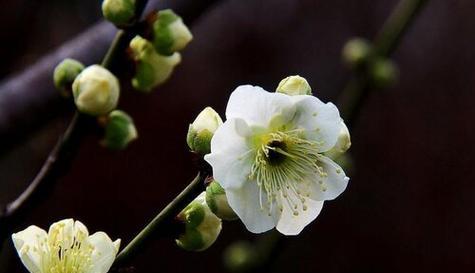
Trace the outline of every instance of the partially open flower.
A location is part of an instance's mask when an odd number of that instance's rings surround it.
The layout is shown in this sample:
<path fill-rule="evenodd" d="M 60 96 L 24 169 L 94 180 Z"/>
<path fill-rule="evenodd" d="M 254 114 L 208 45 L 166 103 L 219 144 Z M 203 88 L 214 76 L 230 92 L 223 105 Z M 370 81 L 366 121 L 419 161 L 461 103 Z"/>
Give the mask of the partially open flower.
<path fill-rule="evenodd" d="M 105 130 L 105 135 L 103 141 L 102 140 L 103 145 L 110 149 L 117 150 L 123 149 L 127 147 L 129 143 L 135 140 L 138 136 L 136 128 L 132 119 L 128 114 L 123 111 L 119 110 L 113 110 L 108 116 L 106 125 Z"/>
<path fill-rule="evenodd" d="M 81 273 L 107 273 L 114 261 L 120 245 L 120 239 L 113 242 L 105 232 L 97 232 L 90 236 L 87 229 L 81 222 L 70 219 L 65 219 L 50 226 L 48 233 L 44 230 L 36 226 L 31 226 L 22 231 L 12 235 L 12 240 L 20 258 L 29 272 L 34 273 L 70 272 Z"/>
<path fill-rule="evenodd" d="M 130 43 L 130 47 L 133 57 L 136 62 L 136 70 L 135 75 L 132 80 L 132 84 L 134 88 L 140 91 L 149 92 L 155 87 L 165 82 L 171 75 L 176 65 L 180 64 L 181 56 L 178 52 L 170 56 L 163 56 L 157 53 L 151 43 L 145 39 L 137 35 Z"/>
<path fill-rule="evenodd" d="M 177 51 L 184 49 L 193 37 L 187 26 L 183 23 L 182 19 L 171 10 L 167 9 L 158 12 L 156 21 L 153 24 L 153 44 L 158 53 L 164 55 L 170 55 Z"/>
<path fill-rule="evenodd" d="M 316 218 L 322 209 L 323 201 L 334 199 L 344 191 L 349 179 L 337 164 L 323 154 L 334 146 L 337 142 L 341 127 L 341 120 L 337 107 L 331 103 L 324 103 L 315 97 L 307 95 L 290 96 L 279 93 L 269 93 L 259 87 L 246 85 L 238 87 L 231 95 L 226 110 L 227 121 L 216 130 L 211 142 L 211 154 L 206 155 L 205 160 L 213 167 L 213 176 L 225 190 L 228 203 L 251 232 L 260 233 L 276 227 L 282 234 L 295 235 Z"/>
<path fill-rule="evenodd" d="M 220 219 L 212 213 L 206 203 L 205 198 L 206 193 L 204 191 L 178 215 L 178 218 L 185 223 L 185 232 L 179 236 L 179 237 L 176 241 L 177 245 L 186 250 L 193 251 L 202 251 L 210 247 L 216 240 L 222 228 Z"/>
<path fill-rule="evenodd" d="M 210 144 L 214 133 L 217 129 L 223 122 L 219 115 L 215 110 L 210 107 L 206 107 L 196 118 L 192 124 L 190 124 L 187 136 L 187 143 L 191 151 L 195 152 L 199 154 L 204 155 L 210 152 Z"/>
<path fill-rule="evenodd" d="M 82 71 L 76 78 L 73 83 L 73 93 L 75 102 L 77 107 L 80 112 L 95 116 L 106 114 L 115 109 L 118 103 L 120 91 L 119 81 L 109 70 L 99 65 L 91 65 Z"/>

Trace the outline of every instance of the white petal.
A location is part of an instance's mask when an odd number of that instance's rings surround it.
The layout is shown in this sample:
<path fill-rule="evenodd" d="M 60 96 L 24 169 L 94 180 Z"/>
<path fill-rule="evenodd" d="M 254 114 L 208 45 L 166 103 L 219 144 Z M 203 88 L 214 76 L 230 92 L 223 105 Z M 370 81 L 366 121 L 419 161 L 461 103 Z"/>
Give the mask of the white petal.
<path fill-rule="evenodd" d="M 285 235 L 298 235 L 303 229 L 306 226 L 314 220 L 319 214 L 323 206 L 324 201 L 316 201 L 305 197 L 305 204 L 308 208 L 305 210 L 298 208 L 298 215 L 294 215 L 292 209 L 287 205 L 284 205 L 282 213 L 277 225 L 277 230 Z M 285 200 L 282 200 L 284 203 L 285 204 Z"/>
<path fill-rule="evenodd" d="M 91 257 L 92 267 L 84 273 L 104 273 L 108 272 L 114 261 L 117 254 L 118 250 L 117 246 L 120 241 L 113 242 L 106 233 L 102 232 L 97 232 L 88 237 L 88 243 L 94 247 Z"/>
<path fill-rule="evenodd" d="M 66 219 L 59 221 L 52 224 L 49 229 L 48 233 L 49 241 L 54 242 L 59 241 L 62 243 L 62 247 L 65 248 L 69 248 L 72 246 L 74 239 L 75 232 L 74 231 L 74 220 L 72 219 Z M 56 234 L 55 230 L 61 232 L 57 233 Z"/>
<path fill-rule="evenodd" d="M 29 272 L 34 273 L 42 273 L 41 268 L 41 258 L 38 252 L 33 251 L 33 248 L 39 247 L 39 241 L 46 242 L 47 238 L 47 234 L 46 231 L 36 226 L 32 225 L 24 230 L 17 233 L 12 234 L 12 239 L 15 247 L 20 258 L 22 262 Z"/>
<path fill-rule="evenodd" d="M 269 230 L 275 227 L 276 219 L 277 215 L 275 205 L 271 216 L 270 217 L 267 208 L 261 209 L 259 198 L 259 190 L 256 181 L 248 181 L 240 188 L 225 189 L 228 202 L 230 206 L 242 221 L 249 231 L 255 233 L 261 233 Z M 267 205 L 267 199 L 263 193 L 262 200 L 263 205 Z"/>
<path fill-rule="evenodd" d="M 340 123 L 341 119 L 337 107 L 331 103 L 324 103 L 314 96 L 302 95 L 297 96 L 291 96 L 292 100 L 295 102 L 296 112 L 293 122 L 296 127 L 306 129 L 306 135 L 308 139 L 322 143 L 320 148 L 320 152 L 325 152 L 334 146 L 338 138 L 340 130 Z"/>
<path fill-rule="evenodd" d="M 83 223 L 79 221 L 75 221 L 74 226 L 74 234 L 78 234 L 78 232 L 80 232 L 86 237 L 90 236 L 87 228 Z"/>
<path fill-rule="evenodd" d="M 243 119 L 251 126 L 267 127 L 271 121 L 275 116 L 281 116 L 284 122 L 289 121 L 293 117 L 295 110 L 293 103 L 289 96 L 279 93 L 269 93 L 260 87 L 248 85 L 243 85 L 236 88 L 231 95 L 226 108 L 226 119 L 239 118 Z"/>
<path fill-rule="evenodd" d="M 250 172 L 251 164 L 250 157 L 252 153 L 251 148 L 248 148 L 247 137 L 250 133 L 250 130 L 247 125 L 246 122 L 241 119 L 230 119 L 225 122 L 215 133 L 211 141 L 211 154 L 205 155 L 205 160 L 212 166 L 214 178 L 220 183 L 223 188 L 239 187 L 246 181 Z"/>
<path fill-rule="evenodd" d="M 117 239 L 117 240 L 113 242 L 113 244 L 116 250 L 116 253 L 118 253 L 120 248 L 121 240 L 122 239 Z"/>
<path fill-rule="evenodd" d="M 319 160 L 317 164 L 323 168 L 323 172 L 326 173 L 326 176 L 321 176 L 317 174 L 312 178 L 312 185 L 310 190 L 311 194 L 311 198 L 315 200 L 330 200 L 334 199 L 342 193 L 346 189 L 349 179 L 345 174 L 342 168 L 337 164 L 330 159 L 326 157 L 322 156 Z"/>

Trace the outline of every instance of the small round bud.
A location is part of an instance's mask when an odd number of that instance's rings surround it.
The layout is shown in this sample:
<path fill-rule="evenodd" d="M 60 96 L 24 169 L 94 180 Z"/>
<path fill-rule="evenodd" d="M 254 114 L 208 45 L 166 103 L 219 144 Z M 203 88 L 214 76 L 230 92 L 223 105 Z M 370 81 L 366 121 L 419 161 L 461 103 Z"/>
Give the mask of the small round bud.
<path fill-rule="evenodd" d="M 167 9 L 158 12 L 157 17 L 153 24 L 153 44 L 155 48 L 158 53 L 167 56 L 172 54 L 177 51 L 184 49 L 193 37 L 190 31 L 187 26 L 183 23 L 182 19 L 171 10 Z"/>
<path fill-rule="evenodd" d="M 256 247 L 252 245 L 246 241 L 238 241 L 228 246 L 225 251 L 223 256 L 224 260 L 224 264 L 227 269 L 231 272 L 248 272 L 254 268 L 258 263 L 259 255 L 256 250 Z"/>
<path fill-rule="evenodd" d="M 76 106 L 80 112 L 95 116 L 106 114 L 115 109 L 118 103 L 120 90 L 119 81 L 110 71 L 99 65 L 93 65 L 84 69 L 76 78 L 73 83 L 73 93 Z"/>
<path fill-rule="evenodd" d="M 75 60 L 67 58 L 62 61 L 62 62 L 58 64 L 54 70 L 54 83 L 56 88 L 61 91 L 64 95 L 68 95 L 71 91 L 72 88 L 72 84 L 77 76 L 79 75 L 84 68 L 83 64 Z"/>
<path fill-rule="evenodd" d="M 339 135 L 336 143 L 329 151 L 325 152 L 325 155 L 333 159 L 340 157 L 343 154 L 351 147 L 351 139 L 349 131 L 346 125 L 343 120 L 341 122 Z"/>
<path fill-rule="evenodd" d="M 214 180 L 206 187 L 206 202 L 208 206 L 215 215 L 224 220 L 235 220 L 239 218 L 229 205 L 227 199 L 224 189 L 219 185 L 219 183 Z"/>
<path fill-rule="evenodd" d="M 178 65 L 181 61 L 181 56 L 178 52 L 170 56 L 164 56 L 157 54 L 152 44 L 148 41 L 140 36 L 136 36 L 130 43 L 130 46 L 132 57 L 136 62 L 136 70 L 135 75 L 132 80 L 132 84 L 135 89 L 145 92 L 150 92 L 155 87 L 165 82 L 171 75 L 176 65 Z"/>
<path fill-rule="evenodd" d="M 128 114 L 120 110 L 115 110 L 108 114 L 107 122 L 105 128 L 105 136 L 101 143 L 105 146 L 110 149 L 116 150 L 120 150 L 126 148 L 130 142 L 134 141 L 138 136 L 136 128 L 132 119 Z"/>
<path fill-rule="evenodd" d="M 179 237 L 176 241 L 177 245 L 186 250 L 193 251 L 202 251 L 210 247 L 216 240 L 222 228 L 221 221 L 216 215 L 214 215 L 206 204 L 205 197 L 205 192 L 203 192 L 178 215 L 178 219 L 184 222 L 185 226 L 185 232 L 179 236 Z"/>
<path fill-rule="evenodd" d="M 223 122 L 219 115 L 215 110 L 210 107 L 206 107 L 196 118 L 192 124 L 190 124 L 187 136 L 187 143 L 191 151 L 195 152 L 199 154 L 204 155 L 210 153 L 211 140 L 214 134 L 217 129 Z"/>
<path fill-rule="evenodd" d="M 306 79 L 297 75 L 293 76 L 291 76 L 287 77 L 280 82 L 276 90 L 276 92 L 283 93 L 291 96 L 296 95 L 310 95 L 312 94 L 312 90 Z"/>
<path fill-rule="evenodd" d="M 373 85 L 377 88 L 384 88 L 389 86 L 395 83 L 397 79 L 398 73 L 397 67 L 395 65 L 392 61 L 388 59 L 378 58 L 373 63 L 370 68 L 369 74 L 371 78 Z"/>
<path fill-rule="evenodd" d="M 342 56 L 345 63 L 350 67 L 356 67 L 361 65 L 367 61 L 371 53 L 371 46 L 370 42 L 364 39 L 360 38 L 353 38 L 347 42 L 343 48 L 342 52 Z"/>
<path fill-rule="evenodd" d="M 125 26 L 131 23 L 135 16 L 135 0 L 104 0 L 102 4 L 102 11 L 104 18 L 111 22 L 117 26 Z"/>

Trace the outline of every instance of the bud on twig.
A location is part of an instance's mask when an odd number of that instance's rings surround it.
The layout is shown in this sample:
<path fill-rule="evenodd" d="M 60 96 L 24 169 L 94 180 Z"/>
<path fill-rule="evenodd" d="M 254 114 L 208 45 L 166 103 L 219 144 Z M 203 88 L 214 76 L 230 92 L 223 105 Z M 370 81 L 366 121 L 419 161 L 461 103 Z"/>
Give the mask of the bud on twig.
<path fill-rule="evenodd" d="M 77 107 L 80 112 L 95 116 L 106 114 L 115 109 L 118 103 L 120 90 L 119 81 L 110 71 L 99 65 L 93 65 L 84 69 L 76 78 L 73 83 L 73 93 L 75 102 Z"/>
<path fill-rule="evenodd" d="M 102 142 L 104 146 L 110 149 L 116 150 L 120 150 L 126 148 L 130 142 L 134 141 L 138 136 L 136 128 L 132 119 L 128 114 L 120 110 L 113 110 L 108 116 L 108 117 L 105 129 L 105 136 Z"/>
<path fill-rule="evenodd" d="M 157 17 L 153 24 L 153 38 L 152 42 L 157 52 L 162 55 L 171 55 L 175 52 L 184 49 L 193 37 L 187 26 L 184 24 L 182 19 L 171 10 L 167 9 L 158 12 Z"/>
<path fill-rule="evenodd" d="M 67 58 L 57 65 L 54 71 L 54 83 L 56 88 L 61 91 L 63 95 L 69 95 L 72 89 L 72 84 L 79 73 L 84 69 L 84 65 L 76 60 Z"/>
<path fill-rule="evenodd" d="M 195 152 L 199 154 L 204 155 L 210 153 L 211 140 L 214 134 L 217 129 L 223 122 L 219 115 L 215 110 L 210 107 L 206 107 L 196 118 L 192 124 L 190 124 L 187 136 L 187 143 L 191 151 Z"/>
<path fill-rule="evenodd" d="M 130 46 L 132 57 L 136 62 L 136 70 L 134 78 L 132 80 L 132 84 L 134 88 L 140 91 L 149 92 L 155 87 L 165 82 L 171 75 L 175 66 L 179 64 L 181 60 L 181 56 L 178 52 L 170 56 L 163 56 L 158 54 L 151 43 L 145 39 L 137 35 L 130 43 Z"/>
<path fill-rule="evenodd" d="M 176 241 L 177 245 L 186 250 L 193 251 L 202 251 L 210 247 L 216 240 L 222 228 L 220 219 L 215 215 L 214 215 L 206 204 L 205 197 L 206 192 L 203 192 L 178 215 L 178 219 L 185 223 L 185 232 L 179 236 L 179 237 Z"/>
<path fill-rule="evenodd" d="M 224 220 L 235 220 L 239 218 L 229 205 L 227 199 L 224 189 L 219 185 L 219 183 L 213 180 L 206 189 L 206 202 L 209 207 L 214 214 L 220 218 Z"/>
<path fill-rule="evenodd" d="M 133 22 L 135 15 L 135 0 L 104 0 L 102 4 L 102 11 L 104 18 L 111 22 L 117 26 L 126 26 Z"/>
<path fill-rule="evenodd" d="M 290 76 L 282 80 L 279 84 L 275 92 L 282 93 L 292 96 L 295 95 L 310 95 L 312 94 L 312 90 L 306 79 L 297 75 L 293 76 Z"/>

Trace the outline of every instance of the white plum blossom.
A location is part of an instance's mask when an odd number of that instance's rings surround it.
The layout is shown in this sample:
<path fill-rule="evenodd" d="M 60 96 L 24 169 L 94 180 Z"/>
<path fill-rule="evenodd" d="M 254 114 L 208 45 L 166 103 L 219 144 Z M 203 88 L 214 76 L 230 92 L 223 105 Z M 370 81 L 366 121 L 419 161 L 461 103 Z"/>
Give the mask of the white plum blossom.
<path fill-rule="evenodd" d="M 24 230 L 12 235 L 12 240 L 20 258 L 27 270 L 32 273 L 104 273 L 108 272 L 116 257 L 120 244 L 120 239 L 113 242 L 105 232 L 97 232 L 90 236 L 87 229 L 81 222 L 70 219 L 65 219 L 51 225 L 48 232 L 34 225 L 30 226 Z"/>
<path fill-rule="evenodd" d="M 244 85 L 237 88 L 231 95 L 227 106 L 225 123 L 218 128 L 211 141 L 211 153 L 205 156 L 205 160 L 212 166 L 214 177 L 224 189 L 230 206 L 244 223 L 248 230 L 254 233 L 261 233 L 276 227 L 279 232 L 286 235 L 295 235 L 300 233 L 304 227 L 314 220 L 321 211 L 324 201 L 334 199 L 344 191 L 349 180 L 340 166 L 322 154 L 331 149 L 336 145 L 341 129 L 344 124 L 335 105 L 331 103 L 324 103 L 314 96 L 306 95 L 291 96 L 280 93 L 270 93 L 259 87 Z"/>

